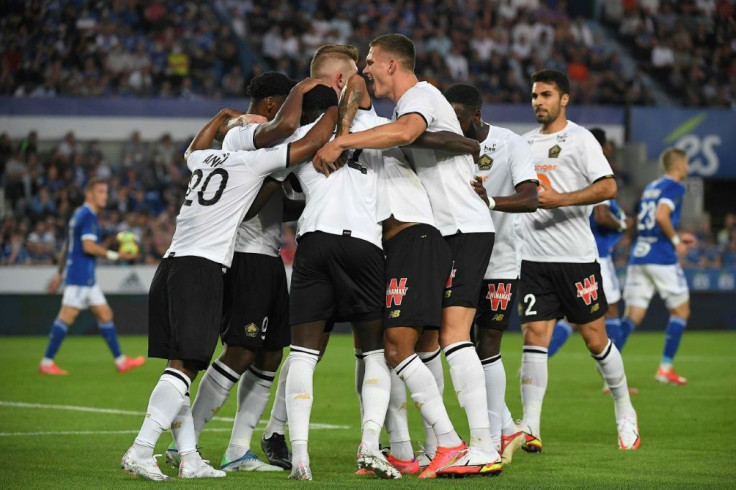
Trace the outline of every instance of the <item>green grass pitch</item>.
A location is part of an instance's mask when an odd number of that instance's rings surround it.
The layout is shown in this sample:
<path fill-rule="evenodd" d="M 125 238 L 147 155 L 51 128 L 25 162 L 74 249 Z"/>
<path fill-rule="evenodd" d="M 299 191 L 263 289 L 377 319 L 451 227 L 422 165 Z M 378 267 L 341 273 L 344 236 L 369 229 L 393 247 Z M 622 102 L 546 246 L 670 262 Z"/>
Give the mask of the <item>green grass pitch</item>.
<path fill-rule="evenodd" d="M 678 370 L 690 380 L 686 387 L 663 386 L 653 380 L 663 342 L 663 333 L 636 333 L 630 339 L 624 355 L 630 385 L 641 389 L 632 399 L 638 412 L 643 447 L 637 452 L 618 451 L 611 398 L 600 394 L 601 382 L 578 334 L 550 362 L 550 378 L 542 419 L 543 454 L 518 453 L 500 477 L 457 480 L 418 481 L 415 476 L 387 482 L 354 475 L 360 424 L 353 380 L 353 359 L 350 337 L 335 336 L 316 372 L 313 423 L 350 427 L 311 430 L 310 449 L 315 488 L 413 488 L 417 487 L 544 488 L 711 488 L 736 486 L 734 439 L 736 435 L 736 332 L 688 332 L 676 361 Z M 73 336 L 67 339 L 56 361 L 71 374 L 65 377 L 45 377 L 35 372 L 47 338 L 33 337 L 2 338 L 0 345 L 3 372 L 0 376 L 0 488 L 130 488 L 153 484 L 132 477 L 119 469 L 120 458 L 135 437 L 151 390 L 163 368 L 163 361 L 149 359 L 142 369 L 122 375 L 116 373 L 105 344 L 100 338 Z M 173 485 L 206 488 L 287 488 L 311 484 L 287 481 L 288 473 L 231 473 L 223 480 L 176 481 Z M 503 344 L 504 361 L 508 376 L 507 402 L 514 416 L 521 416 L 517 374 L 520 362 L 521 336 L 509 333 Z M 218 418 L 206 427 L 200 439 L 203 456 L 218 464 L 229 438 L 231 424 Z M 445 399 L 460 436 L 468 436 L 466 419 L 453 396 L 450 379 L 446 373 Z M 145 353 L 146 340 L 141 337 L 122 337 L 123 350 L 130 354 Z M 419 413 L 410 407 L 410 424 L 416 441 L 423 436 Z M 230 419 L 235 411 L 234 394 L 217 416 Z M 261 455 L 259 443 L 264 419 L 255 434 L 252 449 Z M 172 436 L 164 434 L 156 450 L 163 453 Z M 160 458 L 163 472 L 176 475 Z M 73 410 L 68 407 L 92 407 L 92 411 Z"/>

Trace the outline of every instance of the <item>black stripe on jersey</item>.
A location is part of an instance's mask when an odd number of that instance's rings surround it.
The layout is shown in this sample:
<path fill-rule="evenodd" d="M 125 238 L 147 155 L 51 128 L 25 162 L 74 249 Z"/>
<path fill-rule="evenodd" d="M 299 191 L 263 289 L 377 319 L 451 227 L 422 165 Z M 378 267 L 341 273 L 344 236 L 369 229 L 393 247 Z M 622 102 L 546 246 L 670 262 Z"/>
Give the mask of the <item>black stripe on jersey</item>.
<path fill-rule="evenodd" d="M 441 350 L 439 348 L 437 351 L 433 353 L 430 357 L 426 358 L 421 358 L 421 359 L 425 364 L 433 360 L 440 354 Z"/>
<path fill-rule="evenodd" d="M 548 355 L 548 350 L 546 349 L 543 350 L 532 347 L 524 347 L 523 349 L 523 353 L 534 353 Z"/>
<path fill-rule="evenodd" d="M 248 371 L 249 371 L 254 375 L 257 377 L 266 381 L 274 381 L 275 376 L 268 376 L 257 370 L 252 367 L 249 367 Z"/>
<path fill-rule="evenodd" d="M 216 362 L 212 364 L 212 366 L 217 372 L 230 381 L 234 383 L 238 383 L 238 378 L 235 377 L 226 371 L 220 366 Z"/>
<path fill-rule="evenodd" d="M 529 179 L 522 181 L 515 185 L 515 189 L 525 183 L 534 183 L 535 185 L 539 185 L 539 181 L 536 179 Z"/>
<path fill-rule="evenodd" d="M 612 349 L 613 345 L 612 341 L 609 338 L 609 342 L 607 347 L 604 351 L 604 352 L 598 355 L 595 355 L 591 354 L 591 356 L 595 359 L 599 361 L 603 361 L 610 353 Z"/>
<path fill-rule="evenodd" d="M 288 143 L 287 146 L 286 155 L 286 159 L 285 166 L 287 169 L 290 165 L 290 153 L 291 143 Z"/>
<path fill-rule="evenodd" d="M 592 182 L 595 183 L 601 181 L 605 179 L 614 178 L 614 175 L 612 174 L 607 174 L 609 175 L 605 175 L 599 178 Z"/>
<path fill-rule="evenodd" d="M 185 383 L 187 390 L 188 391 L 189 391 L 191 382 L 184 376 L 178 372 L 175 371 L 171 369 L 165 369 L 164 373 L 162 374 L 167 375 L 169 375 L 178 379 Z"/>
<path fill-rule="evenodd" d="M 416 114 L 419 115 L 424 121 L 427 128 L 428 126 L 428 122 L 424 115 L 418 112 L 408 112 L 404 114 L 397 118 L 397 120 L 401 118 L 402 117 L 412 114 Z"/>
<path fill-rule="evenodd" d="M 483 365 L 487 365 L 492 364 L 500 360 L 501 358 L 501 354 L 499 354 L 483 360 L 481 360 L 481 364 Z"/>
<path fill-rule="evenodd" d="M 401 368 L 396 371 L 396 375 L 399 376 L 404 369 L 415 360 L 418 356 L 414 354 L 402 362 L 403 366 L 401 366 Z"/>
<path fill-rule="evenodd" d="M 455 346 L 445 351 L 445 356 L 447 357 L 453 353 L 461 349 L 469 348 L 473 348 L 474 347 L 472 343 L 468 342 L 467 342 Z"/>

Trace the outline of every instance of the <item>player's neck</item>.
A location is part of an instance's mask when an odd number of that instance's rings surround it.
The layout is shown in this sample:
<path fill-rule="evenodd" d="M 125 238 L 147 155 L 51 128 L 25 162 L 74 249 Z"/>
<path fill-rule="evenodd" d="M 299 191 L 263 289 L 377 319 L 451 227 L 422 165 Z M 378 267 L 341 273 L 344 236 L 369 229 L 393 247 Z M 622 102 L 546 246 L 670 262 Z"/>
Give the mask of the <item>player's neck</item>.
<path fill-rule="evenodd" d="M 413 72 L 402 72 L 396 74 L 396 77 L 391 96 L 391 100 L 395 103 L 410 89 L 420 82 Z"/>
<path fill-rule="evenodd" d="M 92 203 L 88 201 L 85 201 L 84 204 L 86 206 L 95 214 L 98 214 L 100 210 Z"/>
<path fill-rule="evenodd" d="M 665 172 L 664 175 L 666 177 L 676 181 L 676 182 L 680 182 L 685 179 L 683 178 L 685 177 L 680 178 L 682 177 L 678 174 L 673 173 L 669 173 Z"/>
<path fill-rule="evenodd" d="M 490 131 L 490 124 L 486 123 L 481 120 L 479 125 L 473 125 L 472 128 L 475 133 L 474 138 L 481 142 L 485 140 L 488 136 Z"/>
<path fill-rule="evenodd" d="M 563 130 L 567 125 L 567 120 L 564 116 L 560 115 L 561 116 L 548 124 L 543 124 L 540 133 L 543 134 L 553 134 Z"/>

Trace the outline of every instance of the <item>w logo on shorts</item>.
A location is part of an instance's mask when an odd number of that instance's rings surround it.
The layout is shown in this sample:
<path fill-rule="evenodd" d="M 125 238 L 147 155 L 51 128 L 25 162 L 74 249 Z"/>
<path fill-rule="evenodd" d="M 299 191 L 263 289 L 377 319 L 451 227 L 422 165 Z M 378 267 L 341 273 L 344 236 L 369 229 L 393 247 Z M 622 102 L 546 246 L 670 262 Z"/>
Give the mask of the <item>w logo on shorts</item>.
<path fill-rule="evenodd" d="M 590 305 L 592 301 L 597 300 L 598 298 L 598 285 L 594 275 L 589 276 L 591 277 L 585 279 L 582 283 L 577 281 L 575 284 L 577 291 L 577 297 L 582 298 L 586 305 Z"/>
<path fill-rule="evenodd" d="M 397 306 L 401 305 L 404 296 L 409 288 L 406 286 L 407 278 L 402 278 L 398 280 L 395 278 L 391 278 L 386 291 L 386 308 L 392 308 L 392 303 Z"/>
<path fill-rule="evenodd" d="M 502 310 L 506 310 L 511 297 L 511 283 L 499 283 L 497 284 L 488 284 L 488 292 L 486 299 L 490 300 L 492 311 L 498 311 L 500 305 Z"/>

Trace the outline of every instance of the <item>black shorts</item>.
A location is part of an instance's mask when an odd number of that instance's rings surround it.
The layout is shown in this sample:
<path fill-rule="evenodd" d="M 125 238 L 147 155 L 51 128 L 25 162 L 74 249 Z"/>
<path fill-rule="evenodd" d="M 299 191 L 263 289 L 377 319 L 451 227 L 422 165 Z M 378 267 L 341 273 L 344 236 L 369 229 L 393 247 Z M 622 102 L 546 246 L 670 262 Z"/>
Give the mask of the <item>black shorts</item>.
<path fill-rule="evenodd" d="M 195 362 L 202 370 L 208 366 L 216 347 L 219 334 L 223 300 L 223 276 L 222 265 L 201 257 L 185 256 L 186 257 L 164 258 L 159 264 L 149 289 L 149 341 L 148 356 L 171 360 L 182 360 Z"/>
<path fill-rule="evenodd" d="M 524 261 L 522 260 L 519 290 L 519 315 L 522 323 L 560 318 L 565 316 L 569 322 L 577 324 L 586 324 L 603 316 L 609 307 L 603 291 L 599 262 L 583 263 L 555 263 Z"/>
<path fill-rule="evenodd" d="M 484 279 L 482 285 L 479 296 L 479 302 L 475 318 L 475 322 L 478 327 L 504 331 L 508 328 L 510 318 L 517 295 L 517 289 L 519 285 L 519 279 L 492 279 L 488 280 Z"/>
<path fill-rule="evenodd" d="M 290 295 L 289 324 L 296 325 L 321 320 L 333 319 L 337 322 L 363 322 L 381 319 L 383 314 L 383 306 L 385 299 L 384 276 L 384 259 L 382 250 L 368 241 L 357 238 L 320 232 L 309 232 L 301 238 L 294 258 Z"/>
<path fill-rule="evenodd" d="M 477 307 L 479 294 L 485 272 L 487 268 L 493 248 L 495 233 L 459 233 L 444 237 L 452 253 L 453 264 L 451 272 L 446 282 L 443 303 L 443 307 L 457 306 L 473 308 Z"/>
<path fill-rule="evenodd" d="M 290 344 L 290 330 L 288 322 L 288 292 L 285 268 L 281 258 L 257 253 L 235 253 L 231 267 L 225 275 L 224 299 L 221 330 L 222 342 L 228 345 L 245 347 L 252 350 L 258 349 L 275 350 L 282 349 Z"/>
<path fill-rule="evenodd" d="M 417 224 L 401 231 L 383 245 L 386 256 L 385 277 L 386 288 L 384 324 L 386 328 L 401 326 L 440 328 L 444 288 L 452 263 L 452 259 L 450 249 L 440 233 L 435 227 L 425 224 Z"/>

